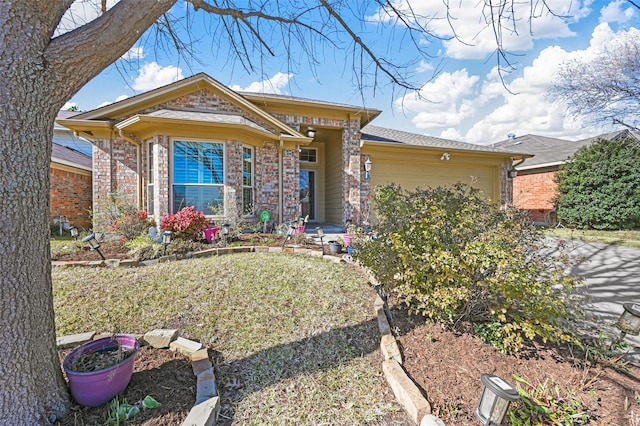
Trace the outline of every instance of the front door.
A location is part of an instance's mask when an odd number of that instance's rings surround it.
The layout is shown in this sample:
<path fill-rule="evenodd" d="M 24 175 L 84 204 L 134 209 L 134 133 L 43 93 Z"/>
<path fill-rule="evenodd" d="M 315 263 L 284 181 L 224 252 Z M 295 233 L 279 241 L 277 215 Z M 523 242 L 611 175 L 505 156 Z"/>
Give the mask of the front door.
<path fill-rule="evenodd" d="M 308 216 L 311 221 L 315 220 L 315 177 L 316 171 L 311 170 L 300 169 L 300 198 L 302 217 Z"/>

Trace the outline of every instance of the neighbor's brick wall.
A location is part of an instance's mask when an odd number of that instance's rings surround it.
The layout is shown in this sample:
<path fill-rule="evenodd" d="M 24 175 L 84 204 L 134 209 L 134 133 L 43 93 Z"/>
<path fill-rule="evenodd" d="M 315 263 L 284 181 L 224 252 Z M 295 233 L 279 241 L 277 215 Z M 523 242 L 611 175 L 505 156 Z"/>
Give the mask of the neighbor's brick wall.
<path fill-rule="evenodd" d="M 554 208 L 554 200 L 557 194 L 557 185 L 554 181 L 555 171 L 547 171 L 540 173 L 532 173 L 528 174 L 521 172 L 513 181 L 513 203 L 516 208 L 527 210 L 530 219 L 535 222 L 541 222 L 545 221 L 547 213 Z"/>
<path fill-rule="evenodd" d="M 65 216 L 71 225 L 81 230 L 87 230 L 92 228 L 90 213 L 92 205 L 92 177 L 90 173 L 75 173 L 69 170 L 52 167 L 50 173 L 50 188 L 51 224 L 53 221 L 54 217 Z"/>

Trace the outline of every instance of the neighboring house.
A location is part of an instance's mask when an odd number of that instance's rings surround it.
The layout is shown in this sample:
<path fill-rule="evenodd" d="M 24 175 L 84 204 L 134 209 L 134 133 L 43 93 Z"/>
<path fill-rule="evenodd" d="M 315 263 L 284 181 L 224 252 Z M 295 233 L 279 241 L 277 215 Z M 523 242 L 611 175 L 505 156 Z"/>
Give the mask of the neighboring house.
<path fill-rule="evenodd" d="M 557 195 L 557 185 L 554 179 L 559 167 L 581 148 L 589 145 L 599 139 L 613 140 L 629 136 L 629 131 L 621 130 L 591 138 L 575 141 L 532 135 L 511 138 L 497 143 L 493 146 L 500 149 L 511 150 L 533 154 L 534 156 L 521 163 L 514 164 L 518 174 L 513 180 L 513 205 L 520 209 L 527 210 L 529 217 L 534 223 L 550 225 L 555 223 L 555 202 Z"/>
<path fill-rule="evenodd" d="M 92 158 L 80 152 L 57 143 L 55 135 L 52 147 L 52 153 L 50 175 L 50 207 L 51 225 L 60 226 L 60 220 L 64 229 L 74 226 L 80 230 L 91 228 L 92 186 Z"/>
<path fill-rule="evenodd" d="M 269 210 L 274 224 L 309 215 L 309 222 L 335 224 L 368 222 L 371 218 L 371 186 L 393 181 L 410 190 L 416 186 L 450 184 L 459 181 L 472 184 L 482 189 L 488 197 L 503 204 L 510 203 L 510 189 L 506 177 L 513 160 L 520 160 L 524 156 L 473 145 L 368 126 L 382 112 L 348 105 L 277 95 L 236 92 L 202 73 L 125 100 L 57 121 L 93 143 L 93 205 L 96 212 L 111 194 L 118 193 L 139 209 L 146 209 L 158 221 L 165 215 L 193 205 L 215 221 L 240 216 L 257 221 L 260 211 Z M 374 164 L 368 180 L 364 168 L 368 159 Z"/>

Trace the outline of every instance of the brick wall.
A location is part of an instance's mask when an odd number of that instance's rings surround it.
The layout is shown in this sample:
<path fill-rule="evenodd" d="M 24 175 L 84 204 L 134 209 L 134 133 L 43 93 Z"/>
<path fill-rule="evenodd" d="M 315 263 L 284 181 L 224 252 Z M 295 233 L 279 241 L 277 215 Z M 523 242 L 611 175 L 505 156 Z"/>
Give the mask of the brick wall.
<path fill-rule="evenodd" d="M 65 216 L 71 225 L 76 227 L 81 230 L 91 228 L 91 222 L 90 213 L 92 206 L 92 178 L 90 173 L 74 172 L 69 170 L 52 167 L 50 174 L 50 188 L 51 224 L 54 217 Z"/>
<path fill-rule="evenodd" d="M 520 173 L 513 181 L 513 203 L 515 207 L 526 210 L 531 220 L 535 222 L 544 222 L 547 213 L 554 208 L 554 201 L 557 194 L 557 185 L 554 181 L 555 171 L 546 171 L 539 173 L 529 173 L 531 174 Z"/>

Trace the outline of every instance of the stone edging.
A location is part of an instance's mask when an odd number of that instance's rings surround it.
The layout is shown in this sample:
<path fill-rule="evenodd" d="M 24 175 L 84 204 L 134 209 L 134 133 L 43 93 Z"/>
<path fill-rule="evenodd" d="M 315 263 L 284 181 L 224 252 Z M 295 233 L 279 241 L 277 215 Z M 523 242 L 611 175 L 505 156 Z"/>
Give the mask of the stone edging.
<path fill-rule="evenodd" d="M 179 258 L 175 255 L 164 256 L 159 258 L 145 261 L 138 261 L 130 259 L 111 259 L 91 261 L 52 261 L 52 267 L 102 267 L 106 266 L 111 267 L 136 267 L 149 266 L 161 263 L 186 259 L 191 258 L 200 258 L 237 253 L 259 252 L 278 253 L 305 254 L 314 257 L 320 257 L 324 259 L 338 263 L 346 262 L 345 258 L 326 254 L 323 255 L 322 251 L 307 248 L 293 247 L 245 246 L 239 246 L 237 247 L 213 248 L 201 251 L 191 253 L 189 257 Z"/>
<path fill-rule="evenodd" d="M 381 339 L 380 347 L 383 358 L 382 369 L 386 379 L 393 392 L 398 403 L 402 406 L 409 417 L 416 425 L 425 426 L 445 426 L 444 422 L 436 416 L 432 415 L 431 406 L 418 387 L 406 373 L 403 367 L 402 353 L 392 332 L 385 310 L 384 301 L 377 295 L 374 304 L 374 312 L 377 318 Z M 373 285 L 377 285 L 377 279 L 370 273 L 370 280 Z"/>
<path fill-rule="evenodd" d="M 200 343 L 178 336 L 178 329 L 155 329 L 143 335 L 134 335 L 137 339 L 157 349 L 168 349 L 179 352 L 190 359 L 197 383 L 196 388 L 196 400 L 186 419 L 182 422 L 182 426 L 215 426 L 220 409 L 220 398 L 218 394 L 213 365 L 209 357 L 208 350 Z M 111 334 L 97 334 L 92 332 L 64 336 L 56 338 L 58 350 L 74 347 L 95 339 L 110 336 Z"/>

